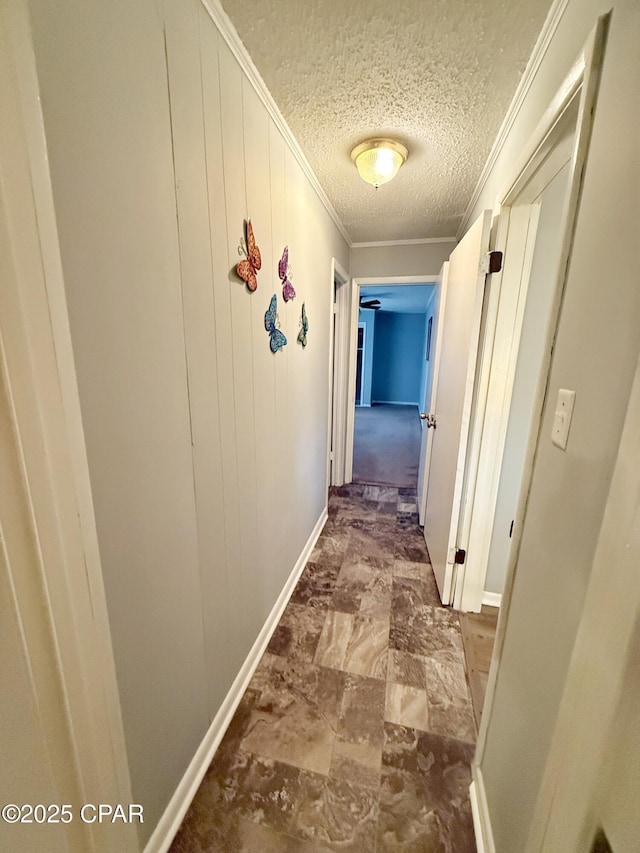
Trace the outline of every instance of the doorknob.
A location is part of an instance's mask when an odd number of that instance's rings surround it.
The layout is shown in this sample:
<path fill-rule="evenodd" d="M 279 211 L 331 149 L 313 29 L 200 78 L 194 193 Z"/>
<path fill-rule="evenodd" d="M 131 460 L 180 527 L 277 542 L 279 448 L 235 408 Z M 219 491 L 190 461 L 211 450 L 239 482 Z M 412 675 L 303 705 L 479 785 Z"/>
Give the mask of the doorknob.
<path fill-rule="evenodd" d="M 420 414 L 420 418 L 426 421 L 427 428 L 433 427 L 434 429 L 436 426 L 436 422 L 435 415 L 422 412 Z"/>

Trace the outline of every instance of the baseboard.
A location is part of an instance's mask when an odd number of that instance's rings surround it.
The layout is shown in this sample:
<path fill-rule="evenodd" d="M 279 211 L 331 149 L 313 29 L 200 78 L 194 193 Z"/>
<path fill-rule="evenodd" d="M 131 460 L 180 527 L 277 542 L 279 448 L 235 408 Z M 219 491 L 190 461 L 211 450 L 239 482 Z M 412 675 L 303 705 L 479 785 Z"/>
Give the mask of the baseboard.
<path fill-rule="evenodd" d="M 473 766 L 473 779 L 469 789 L 477 853 L 495 853 L 495 849 L 482 773 L 478 767 Z"/>
<path fill-rule="evenodd" d="M 482 604 L 485 605 L 499 608 L 501 606 L 501 602 L 502 594 L 492 592 L 484 591 L 482 597 Z"/>
<path fill-rule="evenodd" d="M 325 507 L 257 638 L 220 707 L 153 833 L 144 849 L 144 853 L 166 853 L 172 842 L 205 774 L 276 627 L 300 576 L 310 556 L 327 519 L 328 515 Z"/>
<path fill-rule="evenodd" d="M 384 400 L 373 400 L 372 402 L 373 404 L 384 405 L 412 406 L 419 408 L 419 404 L 414 401 L 406 401 Z"/>

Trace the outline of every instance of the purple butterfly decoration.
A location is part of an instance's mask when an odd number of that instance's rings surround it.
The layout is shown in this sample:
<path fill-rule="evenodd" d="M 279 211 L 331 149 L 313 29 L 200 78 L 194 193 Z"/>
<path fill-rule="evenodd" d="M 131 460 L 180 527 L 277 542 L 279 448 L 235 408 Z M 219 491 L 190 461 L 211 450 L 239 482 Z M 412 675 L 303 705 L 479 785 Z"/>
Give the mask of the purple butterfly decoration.
<path fill-rule="evenodd" d="M 290 270 L 288 260 L 288 246 L 285 246 L 281 259 L 278 265 L 278 273 L 279 277 L 283 283 L 283 298 L 285 302 L 293 299 L 296 295 L 295 290 L 289 278 Z"/>

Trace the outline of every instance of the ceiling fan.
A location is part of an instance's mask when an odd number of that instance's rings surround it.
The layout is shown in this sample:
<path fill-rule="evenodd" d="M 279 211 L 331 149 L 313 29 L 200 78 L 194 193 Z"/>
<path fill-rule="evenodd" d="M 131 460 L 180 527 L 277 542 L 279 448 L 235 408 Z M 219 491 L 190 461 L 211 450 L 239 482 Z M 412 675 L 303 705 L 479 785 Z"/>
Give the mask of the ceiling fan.
<path fill-rule="evenodd" d="M 376 311 L 380 309 L 381 305 L 380 301 L 377 299 L 367 299 L 361 295 L 359 305 L 360 308 L 369 309 Z"/>

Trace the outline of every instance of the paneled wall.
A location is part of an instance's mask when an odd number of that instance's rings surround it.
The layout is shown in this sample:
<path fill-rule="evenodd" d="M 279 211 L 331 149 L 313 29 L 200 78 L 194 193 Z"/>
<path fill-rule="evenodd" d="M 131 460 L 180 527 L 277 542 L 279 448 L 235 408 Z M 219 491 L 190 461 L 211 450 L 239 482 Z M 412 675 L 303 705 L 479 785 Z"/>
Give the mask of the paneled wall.
<path fill-rule="evenodd" d="M 329 348 L 332 256 L 348 267 L 348 247 L 258 95 L 203 6 L 195 0 L 85 2 L 29 0 L 96 517 L 134 796 L 146 808 L 141 841 L 152 832 L 324 509 L 326 501 Z M 263 260 L 254 295 L 234 274 L 245 218 L 251 217 Z M 264 314 L 275 291 L 287 347 L 273 355 L 264 325 Z M 284 305 L 276 265 L 287 243 L 297 299 Z M 308 348 L 296 343 L 303 300 L 309 317 Z"/>

